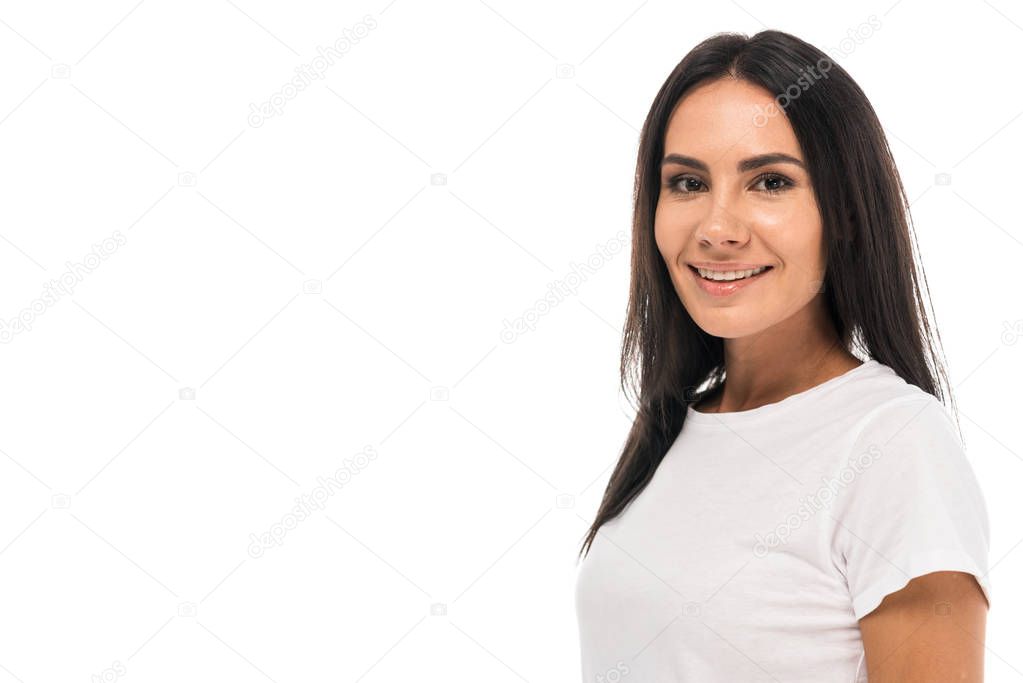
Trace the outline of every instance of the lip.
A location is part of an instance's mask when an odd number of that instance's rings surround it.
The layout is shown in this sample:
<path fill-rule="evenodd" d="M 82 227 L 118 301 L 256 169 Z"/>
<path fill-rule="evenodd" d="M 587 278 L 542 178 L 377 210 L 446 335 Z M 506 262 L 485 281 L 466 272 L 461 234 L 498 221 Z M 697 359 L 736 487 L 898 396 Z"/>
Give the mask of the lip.
<path fill-rule="evenodd" d="M 768 266 L 770 264 L 754 264 L 734 262 L 687 262 L 687 265 L 700 268 L 717 271 L 721 272 L 747 270 Z"/>
<path fill-rule="evenodd" d="M 694 265 L 687 264 L 687 269 L 695 280 L 697 285 L 708 294 L 715 297 L 724 297 L 729 296 L 761 280 L 775 269 L 769 265 L 766 270 L 754 276 L 737 280 L 719 282 L 708 280 L 700 276 Z M 717 268 L 710 268 L 706 265 L 699 265 L 699 267 L 720 271 L 743 270 L 760 267 L 755 265 L 735 264 L 728 264 L 727 268 L 719 267 L 723 264 L 717 264 Z"/>

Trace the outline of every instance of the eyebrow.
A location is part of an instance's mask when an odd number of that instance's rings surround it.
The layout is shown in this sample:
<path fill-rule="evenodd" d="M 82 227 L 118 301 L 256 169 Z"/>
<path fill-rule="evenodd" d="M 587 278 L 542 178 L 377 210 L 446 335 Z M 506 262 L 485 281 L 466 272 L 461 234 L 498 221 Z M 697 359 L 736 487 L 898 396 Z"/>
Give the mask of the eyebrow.
<path fill-rule="evenodd" d="M 803 162 L 792 156 L 784 153 L 776 152 L 751 157 L 740 161 L 737 165 L 738 172 L 745 172 L 776 163 L 788 163 L 796 165 L 805 170 Z M 693 157 L 674 153 L 666 155 L 661 163 L 662 167 L 668 164 L 679 164 L 689 166 L 709 173 L 709 168 L 707 164 Z"/>

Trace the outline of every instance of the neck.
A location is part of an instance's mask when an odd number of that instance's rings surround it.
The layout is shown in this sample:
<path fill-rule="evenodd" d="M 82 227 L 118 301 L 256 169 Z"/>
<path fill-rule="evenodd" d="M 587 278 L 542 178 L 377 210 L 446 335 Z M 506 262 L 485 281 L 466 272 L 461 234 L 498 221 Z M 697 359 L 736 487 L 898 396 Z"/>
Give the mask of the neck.
<path fill-rule="evenodd" d="M 843 346 L 825 311 L 822 297 L 818 296 L 812 303 L 783 321 L 754 335 L 733 339 L 725 339 L 725 383 L 708 399 L 708 406 L 698 408 L 703 412 L 733 412 L 749 410 L 777 401 L 810 388 L 859 366 L 861 362 Z"/>

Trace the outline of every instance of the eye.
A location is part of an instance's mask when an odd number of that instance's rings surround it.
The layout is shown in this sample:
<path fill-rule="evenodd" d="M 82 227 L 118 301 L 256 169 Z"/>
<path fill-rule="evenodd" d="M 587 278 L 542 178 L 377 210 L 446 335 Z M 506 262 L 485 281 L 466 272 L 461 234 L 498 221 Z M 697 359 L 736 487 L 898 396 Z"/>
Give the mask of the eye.
<path fill-rule="evenodd" d="M 794 186 L 793 182 L 785 176 L 775 173 L 765 173 L 757 178 L 754 186 L 764 183 L 764 191 L 772 195 L 781 193 L 789 189 Z"/>
<path fill-rule="evenodd" d="M 671 178 L 665 184 L 672 194 L 681 195 L 686 195 L 693 194 L 699 191 L 700 186 L 705 184 L 698 178 L 691 175 L 679 175 Z"/>
<path fill-rule="evenodd" d="M 699 193 L 701 189 L 706 187 L 702 180 L 695 176 L 687 174 L 671 177 L 664 185 L 672 194 L 685 196 Z M 761 191 L 771 195 L 778 195 L 795 186 L 792 180 L 783 175 L 774 172 L 762 174 L 755 180 L 753 188 L 763 184 Z"/>

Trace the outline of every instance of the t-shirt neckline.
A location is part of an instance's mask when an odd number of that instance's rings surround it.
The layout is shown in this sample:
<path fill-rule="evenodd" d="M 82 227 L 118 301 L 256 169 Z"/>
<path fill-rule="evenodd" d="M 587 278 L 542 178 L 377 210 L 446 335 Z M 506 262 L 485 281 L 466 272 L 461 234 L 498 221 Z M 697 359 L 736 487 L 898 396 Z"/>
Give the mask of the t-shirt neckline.
<path fill-rule="evenodd" d="M 705 413 L 694 410 L 691 405 L 687 406 L 686 423 L 732 426 L 771 416 L 801 404 L 841 385 L 858 376 L 866 373 L 880 366 L 879 362 L 870 358 L 858 366 L 805 390 L 791 395 L 779 401 L 763 405 L 749 410 L 718 413 Z"/>

